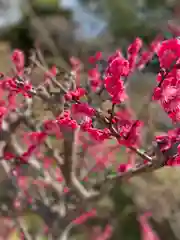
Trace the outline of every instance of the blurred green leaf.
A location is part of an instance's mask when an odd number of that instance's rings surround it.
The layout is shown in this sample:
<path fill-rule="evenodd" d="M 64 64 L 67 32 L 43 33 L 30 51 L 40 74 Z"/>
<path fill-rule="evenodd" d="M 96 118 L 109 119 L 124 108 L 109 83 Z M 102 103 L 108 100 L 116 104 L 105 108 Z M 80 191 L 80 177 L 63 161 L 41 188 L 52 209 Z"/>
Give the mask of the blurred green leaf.
<path fill-rule="evenodd" d="M 134 203 L 132 193 L 131 195 L 131 190 L 129 185 L 123 184 L 116 182 L 116 183 L 111 193 L 111 196 L 115 205 L 115 210 L 117 219 L 116 226 L 115 230 L 112 237 L 112 240 L 116 240 L 120 239 L 127 240 L 140 240 L 141 238 L 141 231 L 140 224 L 138 220 L 138 214 L 137 209 Z"/>
<path fill-rule="evenodd" d="M 34 5 L 38 6 L 42 6 L 55 7 L 56 5 L 56 8 L 59 4 L 59 1 L 57 0 L 34 0 L 32 1 Z"/>
<path fill-rule="evenodd" d="M 38 14 L 43 15 L 49 15 L 58 13 L 62 13 L 62 9 L 60 8 L 59 1 L 57 0 L 33 0 L 32 5 L 34 9 Z"/>

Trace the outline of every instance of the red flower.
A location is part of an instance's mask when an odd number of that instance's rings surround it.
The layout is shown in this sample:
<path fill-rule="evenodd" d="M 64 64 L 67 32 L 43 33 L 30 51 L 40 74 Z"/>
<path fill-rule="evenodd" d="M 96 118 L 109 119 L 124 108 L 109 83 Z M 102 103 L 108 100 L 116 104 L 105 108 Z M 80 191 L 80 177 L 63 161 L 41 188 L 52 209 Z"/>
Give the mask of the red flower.
<path fill-rule="evenodd" d="M 162 96 L 162 89 L 160 87 L 156 87 L 154 90 L 153 95 L 152 99 L 153 97 L 153 100 L 160 100 Z"/>
<path fill-rule="evenodd" d="M 175 64 L 177 60 L 180 56 L 180 40 L 175 38 L 169 40 L 163 41 L 158 51 L 157 50 L 157 54 L 159 58 L 161 68 L 169 69 L 173 63 Z"/>
<path fill-rule="evenodd" d="M 13 63 L 14 63 L 15 66 L 17 71 L 19 72 L 23 71 L 24 67 L 25 61 L 24 53 L 20 50 L 16 49 L 17 50 L 14 50 L 11 58 Z"/>
<path fill-rule="evenodd" d="M 106 74 L 112 76 L 116 78 L 120 78 L 122 76 L 126 76 L 124 77 L 128 76 L 129 72 L 129 62 L 122 57 L 121 53 L 114 55 L 116 56 L 111 56 L 111 59 L 110 57 L 108 63 L 109 63 L 107 68 L 106 70 Z"/>
<path fill-rule="evenodd" d="M 89 127 L 91 128 L 86 128 L 86 130 L 93 139 L 99 142 L 103 142 L 105 140 L 110 138 L 111 134 L 110 130 L 108 129 L 100 130 L 95 128 Z"/>
<path fill-rule="evenodd" d="M 116 113 L 115 118 L 116 121 L 115 125 L 119 134 L 120 138 L 118 140 L 119 143 L 125 146 L 138 146 L 140 142 L 140 135 L 143 124 L 141 121 L 132 119 L 132 113 L 128 110 L 126 109 Z"/>
<path fill-rule="evenodd" d="M 120 164 L 118 168 L 118 172 L 122 173 L 125 172 L 126 172 L 128 165 L 125 163 L 121 163 L 123 164 Z"/>
<path fill-rule="evenodd" d="M 141 39 L 137 37 L 133 43 L 128 47 L 128 54 L 133 55 L 138 53 L 142 47 L 143 43 Z"/>
<path fill-rule="evenodd" d="M 129 67 L 131 72 L 133 71 L 136 65 L 137 60 L 138 58 L 138 54 L 141 48 L 142 48 L 142 44 L 143 44 L 141 39 L 140 38 L 136 38 L 134 42 L 128 47 L 127 56 L 128 54 Z"/>
<path fill-rule="evenodd" d="M 136 67 L 141 70 L 142 69 L 143 69 L 148 62 L 151 61 L 154 55 L 158 50 L 160 46 L 160 44 L 163 39 L 161 35 L 158 35 L 152 42 L 150 45 L 148 50 L 144 50 L 141 55 L 137 64 Z"/>
<path fill-rule="evenodd" d="M 127 147 L 132 146 L 138 147 L 137 146 L 139 145 L 140 141 L 140 135 L 143 124 L 141 121 L 137 120 L 133 121 L 134 120 L 129 121 L 128 120 L 121 122 L 121 124 L 119 126 L 119 133 L 121 137 L 118 141 L 121 144 Z"/>
<path fill-rule="evenodd" d="M 73 104 L 72 107 L 72 111 L 74 114 L 79 113 L 85 114 L 86 116 L 90 117 L 94 116 L 95 112 L 95 110 L 86 103 L 80 103 L 78 104 Z"/>
<path fill-rule="evenodd" d="M 89 63 L 94 64 L 101 59 L 102 55 L 102 53 L 100 52 L 96 52 L 95 56 L 93 56 L 89 57 Z"/>
<path fill-rule="evenodd" d="M 96 90 L 101 84 L 100 74 L 97 68 L 92 68 L 94 69 L 90 69 L 88 72 L 88 77 L 90 81 L 91 86 L 94 91 L 96 91 Z"/>
<path fill-rule="evenodd" d="M 73 91 L 69 91 L 66 95 L 65 93 L 65 98 L 67 101 L 74 100 L 78 100 L 86 94 L 86 90 L 82 88 L 77 88 L 77 89 Z"/>
<path fill-rule="evenodd" d="M 115 103 L 120 103 L 124 101 L 126 98 L 127 100 L 127 94 L 126 96 L 124 85 L 122 80 L 118 78 L 111 76 L 107 76 L 104 81 L 104 84 L 107 91 L 112 98 L 112 102 Z"/>
<path fill-rule="evenodd" d="M 77 122 L 76 121 L 71 119 L 70 117 L 70 113 L 67 111 L 63 113 L 65 114 L 62 116 L 57 117 L 56 120 L 57 124 L 61 127 L 67 129 L 75 130 L 78 126 Z"/>

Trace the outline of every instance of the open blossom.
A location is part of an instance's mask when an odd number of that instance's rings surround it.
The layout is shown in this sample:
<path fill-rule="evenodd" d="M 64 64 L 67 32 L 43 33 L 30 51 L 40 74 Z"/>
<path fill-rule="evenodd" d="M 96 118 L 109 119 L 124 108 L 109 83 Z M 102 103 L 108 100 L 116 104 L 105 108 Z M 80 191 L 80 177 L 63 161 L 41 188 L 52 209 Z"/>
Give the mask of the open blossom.
<path fill-rule="evenodd" d="M 113 55 L 109 57 L 108 62 L 108 66 L 106 69 L 105 74 L 104 85 L 107 91 L 111 97 L 114 104 L 123 102 L 127 97 L 126 93 L 125 92 L 124 81 L 123 83 L 122 77 L 127 77 L 129 73 L 129 63 L 122 55 L 121 51 L 115 51 L 117 52 Z"/>
<path fill-rule="evenodd" d="M 82 129 L 86 132 L 88 132 L 89 136 L 93 139 L 99 142 L 103 142 L 105 140 L 109 139 L 111 137 L 111 133 L 110 130 L 105 128 L 104 130 L 97 129 L 92 127 L 89 123 L 89 121 L 87 124 L 83 124 L 83 125 Z"/>
<path fill-rule="evenodd" d="M 180 156 L 178 153 L 176 156 L 169 158 L 166 164 L 168 166 L 174 167 L 179 166 L 180 166 Z"/>
<path fill-rule="evenodd" d="M 174 38 L 172 39 L 168 39 L 170 40 L 163 41 L 158 51 L 157 52 L 158 57 L 160 62 L 160 65 L 162 68 L 169 69 L 174 62 L 175 65 L 175 63 L 180 56 L 180 39 Z"/>
<path fill-rule="evenodd" d="M 31 142 L 35 144 L 39 144 L 46 138 L 47 134 L 44 132 L 32 132 L 27 134 L 28 136 L 27 137 L 29 138 L 29 142 Z"/>
<path fill-rule="evenodd" d="M 55 135 L 57 139 L 60 139 L 62 136 L 58 125 L 56 121 L 54 120 L 45 120 L 47 121 L 43 122 L 43 127 L 46 134 L 50 136 L 51 135 Z"/>
<path fill-rule="evenodd" d="M 77 121 L 80 125 L 84 125 L 80 127 L 83 128 L 85 128 L 85 126 L 88 122 L 89 125 L 90 121 L 92 124 L 92 118 L 95 114 L 95 110 L 86 103 L 78 103 L 80 104 L 76 103 L 78 104 L 73 104 L 71 108 L 71 115 L 73 119 Z"/>
<path fill-rule="evenodd" d="M 112 102 L 115 103 L 120 103 L 126 100 L 127 98 L 127 96 L 125 90 L 124 84 L 122 80 L 118 78 L 111 76 L 107 76 L 104 81 L 104 84 L 107 91 L 112 98 Z"/>
<path fill-rule="evenodd" d="M 123 76 L 125 77 L 128 76 L 129 72 L 129 62 L 123 57 L 121 52 L 119 51 L 117 51 L 116 54 L 111 56 L 108 60 L 108 66 L 106 70 L 106 74 L 112 76 L 116 77 L 114 78 L 119 78 Z"/>
<path fill-rule="evenodd" d="M 138 120 L 134 120 L 130 121 L 126 120 L 128 121 L 121 122 L 121 124 L 119 126 L 119 133 L 121 137 L 118 141 L 121 144 L 128 147 L 131 146 L 135 146 L 135 147 L 139 146 L 140 140 L 140 135 L 143 124 L 142 122 Z"/>
<path fill-rule="evenodd" d="M 156 136 L 156 141 L 157 141 L 162 152 L 165 151 L 169 150 L 172 145 L 172 141 L 170 137 L 169 136 L 165 134 L 165 135 Z"/>
<path fill-rule="evenodd" d="M 174 67 L 170 72 L 166 70 L 163 71 L 158 74 L 156 79 L 158 83 L 158 86 L 154 89 L 153 96 L 153 100 L 159 101 L 159 102 L 164 110 L 168 115 L 171 120 L 175 123 L 180 121 L 180 86 L 179 69 Z"/>
<path fill-rule="evenodd" d="M 84 118 L 84 121 L 81 122 L 81 129 L 85 132 L 87 132 L 91 127 L 92 129 L 92 119 L 88 117 Z"/>
<path fill-rule="evenodd" d="M 14 79 L 10 77 L 6 77 L 3 81 L 0 82 L 0 88 L 3 90 L 9 91 L 13 91 L 17 90 L 17 85 L 14 80 Z"/>
<path fill-rule="evenodd" d="M 178 128 L 168 131 L 168 133 L 165 133 L 161 135 L 156 136 L 156 140 L 161 151 L 167 159 L 166 160 L 166 165 L 170 166 L 174 166 L 178 164 L 179 166 L 180 162 L 180 148 L 178 144 L 179 144 L 180 140 L 180 128 Z"/>
<path fill-rule="evenodd" d="M 159 100 L 161 105 L 165 111 L 172 120 L 174 122 L 179 122 L 180 120 L 180 89 L 176 87 L 172 86 L 168 86 L 164 87 L 162 85 L 161 89 L 160 87 L 155 88 L 153 95 L 153 99 L 155 100 Z"/>
<path fill-rule="evenodd" d="M 143 124 L 141 121 L 132 119 L 132 112 L 127 109 L 122 109 L 121 111 L 117 112 L 114 118 L 114 122 L 117 129 L 117 131 L 120 137 L 118 140 L 119 143 L 125 146 L 138 146 L 140 142 L 140 136 Z"/>
<path fill-rule="evenodd" d="M 171 86 L 177 86 L 179 82 L 178 70 L 176 69 L 172 69 L 172 70 L 170 73 L 169 71 L 167 75 L 166 71 L 165 69 L 163 73 L 161 72 L 157 75 L 156 80 L 158 84 L 162 83 L 161 84 L 162 87 Z"/>
<path fill-rule="evenodd" d="M 177 88 L 172 86 L 167 86 L 167 87 L 162 89 L 161 102 L 161 103 L 165 110 L 168 110 L 173 111 L 177 108 L 179 108 L 180 98 L 180 89 Z"/>
<path fill-rule="evenodd" d="M 68 111 L 65 111 L 63 116 L 60 116 L 56 118 L 56 123 L 62 128 L 73 130 L 75 130 L 78 126 L 77 122 L 75 120 L 71 119 L 70 114 Z"/>
<path fill-rule="evenodd" d="M 93 117 L 95 114 L 95 110 L 86 103 L 75 103 L 77 104 L 73 104 L 72 107 L 72 113 L 77 114 L 75 113 L 79 114 L 77 113 L 83 114 L 89 117 Z"/>
<path fill-rule="evenodd" d="M 24 85 L 18 86 L 16 82 L 17 78 L 15 77 L 11 78 L 13 77 L 7 77 L 1 82 L 0 83 L 0 88 L 5 91 L 8 91 L 15 96 L 15 95 L 20 94 L 21 94 L 25 97 L 29 97 L 30 98 L 32 97 L 30 93 L 30 92 L 32 89 L 33 88 L 31 83 L 27 81 L 24 81 L 23 84 Z"/>
<path fill-rule="evenodd" d="M 164 103 L 164 105 L 169 103 L 174 100 L 177 96 L 178 94 L 179 96 L 179 89 L 177 87 L 171 86 L 166 86 L 168 87 L 164 87 L 158 89 L 157 87 L 156 92 L 157 95 L 158 93 L 157 91 L 160 89 L 161 93 L 160 96 L 160 100 L 163 106 Z"/>
<path fill-rule="evenodd" d="M 78 100 L 86 94 L 86 90 L 82 88 L 77 88 L 77 89 L 73 91 L 69 91 L 69 92 L 65 94 L 65 99 L 68 101 L 74 100 Z"/>
<path fill-rule="evenodd" d="M 172 156 L 168 159 L 167 164 L 169 166 L 180 166 L 180 143 L 177 147 L 177 153 L 174 154 L 174 156 Z"/>

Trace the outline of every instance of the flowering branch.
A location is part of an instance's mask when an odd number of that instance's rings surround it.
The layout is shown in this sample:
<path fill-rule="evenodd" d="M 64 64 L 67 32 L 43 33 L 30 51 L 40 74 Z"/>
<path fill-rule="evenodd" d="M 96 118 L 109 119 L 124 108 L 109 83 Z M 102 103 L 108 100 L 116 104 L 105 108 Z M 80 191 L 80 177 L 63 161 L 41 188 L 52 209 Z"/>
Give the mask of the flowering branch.
<path fill-rule="evenodd" d="M 90 217 L 97 217 L 95 213 L 91 214 L 86 210 L 92 210 L 99 200 L 109 193 L 115 183 L 147 172 L 151 172 L 168 165 L 173 166 L 179 162 L 179 145 L 177 151 L 170 155 L 168 151 L 179 142 L 179 128 L 174 129 L 162 136 L 155 136 L 149 150 L 141 149 L 142 143 L 143 122 L 139 120 L 143 107 L 139 114 L 134 114 L 131 109 L 129 99 L 126 93 L 126 88 L 130 80 L 129 76 L 133 74 L 136 69 L 140 70 L 145 67 L 146 63 L 152 59 L 154 52 L 158 55 L 161 68 L 157 77 L 157 84 L 149 101 L 158 101 L 173 123 L 177 123 L 180 119 L 179 108 L 179 85 L 178 70 L 180 55 L 180 44 L 178 38 L 165 41 L 158 37 L 153 41 L 148 50 L 140 51 L 143 42 L 138 38 L 130 45 L 127 51 L 127 60 L 119 50 L 108 58 L 106 66 L 102 74 L 98 70 L 97 65 L 101 57 L 100 52 L 90 58 L 90 62 L 97 66 L 88 72 L 87 87 L 80 86 L 79 75 L 82 70 L 80 60 L 72 58 L 72 71 L 62 77 L 57 68 L 53 67 L 49 69 L 44 65 L 38 61 L 35 53 L 31 58 L 31 63 L 28 68 L 24 68 L 24 56 L 21 51 L 15 50 L 12 55 L 13 67 L 13 77 L 3 76 L 0 86 L 1 95 L 0 104 L 0 159 L 7 176 L 15 185 L 16 191 L 16 202 L 20 202 L 21 211 L 30 203 L 33 211 L 40 215 L 48 226 L 54 239 L 68 239 L 71 227 L 77 226 L 77 217 L 84 212 L 88 212 L 84 220 Z M 112 175 L 109 171 L 113 165 L 112 158 L 115 159 L 110 146 L 111 141 L 116 141 L 115 151 L 123 146 L 127 149 L 130 161 L 126 163 L 116 164 L 116 173 Z M 31 79 L 33 70 L 37 66 L 44 74 L 44 80 L 36 88 L 32 83 L 36 79 Z M 34 108 L 37 98 L 43 102 L 42 108 L 43 118 L 38 123 L 34 115 Z M 101 92 L 111 101 L 111 108 L 107 111 L 102 110 Z M 44 106 L 52 113 L 47 118 Z M 28 230 L 24 233 L 26 239 L 30 239 Z M 18 213 L 20 210 L 14 207 L 13 211 Z M 48 215 L 54 218 L 52 222 L 48 219 Z M 100 99 L 97 105 L 96 98 Z M 166 69 L 162 75 L 162 69 Z M 96 176 L 90 176 L 95 172 Z"/>

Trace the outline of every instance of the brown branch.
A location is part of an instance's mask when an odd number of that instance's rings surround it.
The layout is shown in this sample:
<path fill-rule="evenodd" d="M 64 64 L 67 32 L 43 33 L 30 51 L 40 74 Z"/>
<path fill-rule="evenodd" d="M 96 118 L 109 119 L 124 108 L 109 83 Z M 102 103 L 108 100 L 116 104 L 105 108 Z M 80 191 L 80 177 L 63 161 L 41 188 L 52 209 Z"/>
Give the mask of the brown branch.
<path fill-rule="evenodd" d="M 63 132 L 64 142 L 64 162 L 62 166 L 61 164 L 61 170 L 65 179 L 67 185 L 73 188 L 81 198 L 86 199 L 90 198 L 97 195 L 97 193 L 93 191 L 88 191 L 80 182 L 77 178 L 76 174 L 77 162 L 78 161 L 77 156 L 77 142 L 79 134 L 80 127 L 77 128 L 77 129 L 73 131 L 69 131 L 65 129 L 61 128 L 62 134 Z"/>

